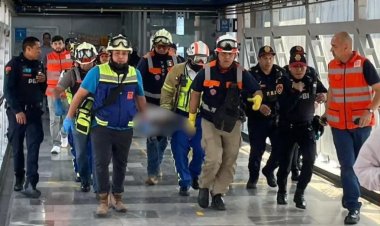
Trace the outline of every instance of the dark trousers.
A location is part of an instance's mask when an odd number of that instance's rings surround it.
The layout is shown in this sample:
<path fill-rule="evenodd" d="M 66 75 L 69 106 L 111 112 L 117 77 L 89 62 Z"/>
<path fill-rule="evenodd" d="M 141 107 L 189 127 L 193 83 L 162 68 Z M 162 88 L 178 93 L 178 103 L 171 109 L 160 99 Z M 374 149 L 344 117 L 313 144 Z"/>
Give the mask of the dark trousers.
<path fill-rule="evenodd" d="M 93 155 L 95 163 L 95 171 L 98 189 L 98 193 L 107 193 L 111 190 L 114 193 L 120 193 L 124 192 L 124 182 L 126 171 L 127 161 L 132 139 L 133 133 L 133 129 L 123 130 L 116 130 L 101 126 L 97 126 L 91 129 L 91 140 L 93 151 Z M 110 187 L 109 176 L 109 171 L 108 167 L 112 158 L 113 163 L 112 188 Z"/>
<path fill-rule="evenodd" d="M 299 151 L 303 157 L 302 161 L 303 161 L 301 172 L 297 185 L 297 190 L 304 191 L 311 179 L 312 175 L 313 168 L 316 156 L 316 150 L 315 133 L 311 125 L 307 124 L 302 125 L 280 125 L 280 138 L 281 150 L 279 156 L 279 169 L 277 173 L 277 181 L 279 188 L 278 193 L 286 193 L 287 178 L 291 169 L 291 164 L 294 153 L 294 144 L 298 143 L 299 147 Z"/>
<path fill-rule="evenodd" d="M 8 131 L 8 139 L 12 147 L 14 160 L 14 168 L 15 176 L 20 178 L 25 176 L 25 161 L 24 157 L 23 144 L 25 136 L 26 136 L 27 153 L 26 168 L 26 177 L 28 182 L 34 187 L 35 187 L 39 180 L 38 167 L 38 161 L 40 145 L 44 138 L 41 116 L 43 112 L 40 108 L 36 107 L 34 108 L 30 108 L 25 111 L 27 123 L 23 125 L 17 123 L 15 114 L 9 107 L 6 111 L 7 116 L 9 124 Z"/>
<path fill-rule="evenodd" d="M 271 152 L 268 160 L 265 167 L 267 171 L 272 172 L 278 167 L 278 157 L 277 157 L 279 150 L 279 130 L 276 124 L 274 119 L 260 120 L 253 120 L 250 118 L 248 118 L 248 127 L 250 146 L 250 152 L 248 168 L 249 168 L 250 178 L 251 181 L 257 181 L 259 177 L 262 156 L 266 148 L 266 138 L 269 137 L 271 144 Z"/>

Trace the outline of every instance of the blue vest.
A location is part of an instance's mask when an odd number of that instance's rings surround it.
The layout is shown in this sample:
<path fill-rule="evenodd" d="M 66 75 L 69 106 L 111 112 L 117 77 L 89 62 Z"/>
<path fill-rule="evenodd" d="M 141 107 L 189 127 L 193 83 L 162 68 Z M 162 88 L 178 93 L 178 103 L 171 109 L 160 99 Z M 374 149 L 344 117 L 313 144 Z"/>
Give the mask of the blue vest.
<path fill-rule="evenodd" d="M 98 66 L 100 75 L 99 82 L 94 98 L 94 105 L 93 109 L 101 108 L 95 113 L 95 119 L 98 125 L 116 128 L 127 128 L 133 126 L 133 118 L 137 112 L 135 101 L 135 97 L 137 88 L 137 75 L 136 70 L 133 66 L 129 66 L 129 70 L 127 75 L 123 81 L 118 81 L 123 78 L 123 74 L 119 75 L 112 70 L 108 64 L 102 64 Z M 111 90 L 116 89 L 121 82 L 125 84 L 124 88 L 119 94 L 114 103 L 103 108 L 102 107 L 104 102 L 107 98 L 111 91 Z"/>

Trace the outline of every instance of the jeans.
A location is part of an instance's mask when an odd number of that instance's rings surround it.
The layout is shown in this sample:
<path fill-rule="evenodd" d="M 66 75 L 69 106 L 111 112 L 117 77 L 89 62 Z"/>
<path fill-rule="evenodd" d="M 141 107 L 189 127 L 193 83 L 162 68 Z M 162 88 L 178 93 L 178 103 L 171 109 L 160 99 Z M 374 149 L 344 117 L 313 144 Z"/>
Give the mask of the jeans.
<path fill-rule="evenodd" d="M 360 149 L 363 144 L 369 136 L 372 128 L 370 127 L 363 127 L 350 130 L 344 130 L 340 129 L 332 128 L 332 132 L 334 144 L 336 149 L 338 158 L 341 168 L 341 179 L 343 190 L 343 202 L 348 210 L 360 210 L 361 204 L 358 200 L 360 196 L 360 185 L 357 177 L 353 169 L 354 164 L 358 155 Z"/>
<path fill-rule="evenodd" d="M 79 176 L 80 174 L 82 184 L 89 184 L 91 180 L 92 164 L 93 163 L 92 156 L 92 152 L 90 135 L 85 135 L 81 133 L 77 132 L 74 128 L 73 134 L 74 138 L 74 145 L 76 152 L 76 160 L 78 168 Z M 94 184 L 94 188 L 95 190 L 95 186 Z"/>
<path fill-rule="evenodd" d="M 156 137 L 151 137 L 147 138 L 147 165 L 148 177 L 151 177 L 158 176 L 160 171 L 160 166 L 162 162 L 163 158 L 164 152 L 168 144 L 167 137 L 158 136 Z"/>
<path fill-rule="evenodd" d="M 60 116 L 56 116 L 55 114 L 54 99 L 52 96 L 48 96 L 47 98 L 48 102 L 49 112 L 50 128 L 50 132 L 52 140 L 51 140 L 53 145 L 56 146 L 60 146 L 61 144 L 60 135 L 60 131 L 62 124 L 63 121 L 66 116 L 67 115 Z M 67 98 L 62 100 L 64 110 L 67 110 L 68 108 Z"/>

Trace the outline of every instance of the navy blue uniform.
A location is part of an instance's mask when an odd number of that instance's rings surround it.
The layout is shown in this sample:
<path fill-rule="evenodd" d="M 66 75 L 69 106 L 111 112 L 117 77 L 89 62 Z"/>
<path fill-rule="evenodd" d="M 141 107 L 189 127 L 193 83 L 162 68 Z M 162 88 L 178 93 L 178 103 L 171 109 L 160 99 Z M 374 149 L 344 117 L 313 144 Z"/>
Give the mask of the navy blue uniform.
<path fill-rule="evenodd" d="M 315 131 L 314 131 L 311 123 L 315 112 L 315 105 L 314 105 L 317 93 L 326 93 L 327 89 L 323 85 L 319 79 L 319 76 L 308 68 L 305 75 L 301 80 L 297 80 L 290 75 L 287 84 L 284 85 L 284 91 L 283 95 L 279 96 L 280 110 L 280 119 L 279 123 L 280 131 L 280 143 L 282 150 L 279 156 L 280 166 L 277 175 L 277 181 L 279 188 L 278 193 L 284 194 L 286 191 L 287 178 L 290 171 L 290 166 L 294 144 L 298 143 L 300 151 L 303 157 L 303 162 L 301 172 L 297 186 L 298 191 L 303 192 L 310 181 L 312 176 L 312 172 L 315 160 L 316 150 Z M 291 88 L 292 82 L 297 82 L 301 81 L 306 85 L 303 91 L 299 92 Z"/>
<path fill-rule="evenodd" d="M 25 173 L 25 163 L 23 149 L 24 138 L 26 133 L 27 157 L 27 168 L 26 172 L 27 180 L 34 188 L 38 182 L 39 178 L 38 171 L 38 160 L 40 144 L 42 143 L 44 135 L 42 125 L 41 116 L 43 113 L 41 109 L 43 97 L 46 89 L 46 82 L 42 83 L 37 82 L 36 77 L 39 72 L 43 72 L 43 66 L 41 62 L 36 60 L 28 60 L 22 54 L 8 62 L 5 68 L 4 95 L 5 94 L 7 110 L 6 111 L 9 123 L 8 134 L 8 138 L 14 153 L 14 169 L 16 178 L 23 178 Z M 16 113 L 24 112 L 26 116 L 26 124 L 18 124 L 16 120 Z"/>

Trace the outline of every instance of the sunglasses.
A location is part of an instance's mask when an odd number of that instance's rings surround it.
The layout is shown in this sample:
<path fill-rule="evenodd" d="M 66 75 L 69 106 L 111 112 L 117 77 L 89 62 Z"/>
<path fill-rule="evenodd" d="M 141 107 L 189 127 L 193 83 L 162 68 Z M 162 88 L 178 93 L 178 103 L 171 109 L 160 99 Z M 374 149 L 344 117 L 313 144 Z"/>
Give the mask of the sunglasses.
<path fill-rule="evenodd" d="M 230 50 L 234 48 L 238 48 L 238 45 L 236 41 L 232 40 L 224 40 L 220 42 L 219 42 L 217 46 L 217 48 L 221 48 L 225 50 Z"/>

